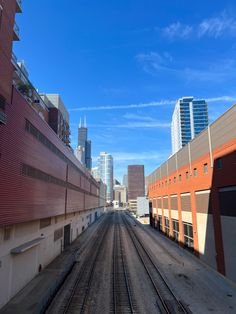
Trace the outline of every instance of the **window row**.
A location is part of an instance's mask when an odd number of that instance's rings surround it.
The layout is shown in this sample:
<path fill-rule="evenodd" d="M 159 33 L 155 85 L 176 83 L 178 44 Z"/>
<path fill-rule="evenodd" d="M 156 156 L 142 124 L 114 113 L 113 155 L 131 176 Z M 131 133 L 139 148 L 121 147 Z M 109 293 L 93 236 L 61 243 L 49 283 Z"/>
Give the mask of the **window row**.
<path fill-rule="evenodd" d="M 191 250 L 193 250 L 194 246 L 193 231 L 193 227 L 191 223 L 183 222 L 184 240 L 183 245 Z M 155 217 L 155 226 L 159 231 L 164 232 L 165 235 L 170 236 L 170 225 L 169 218 L 165 216 L 164 217 L 164 225 L 163 227 L 162 219 L 162 215 L 158 215 L 158 220 L 156 216 Z M 175 219 L 172 219 L 171 222 L 172 222 L 173 236 L 173 240 L 177 242 L 179 242 L 180 241 L 179 236 L 179 221 Z"/>

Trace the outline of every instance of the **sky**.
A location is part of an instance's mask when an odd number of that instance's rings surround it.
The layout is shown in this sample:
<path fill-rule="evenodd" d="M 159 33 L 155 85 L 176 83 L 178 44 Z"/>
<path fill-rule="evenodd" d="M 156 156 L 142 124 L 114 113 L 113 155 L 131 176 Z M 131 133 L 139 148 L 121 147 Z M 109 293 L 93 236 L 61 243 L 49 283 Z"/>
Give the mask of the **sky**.
<path fill-rule="evenodd" d="M 113 154 L 115 177 L 121 180 L 129 164 L 144 164 L 147 176 L 171 155 L 171 145 L 170 124 L 175 102 L 179 97 L 188 96 L 207 99 L 210 123 L 216 119 L 236 101 L 236 5 L 235 0 L 200 0 L 196 1 L 182 0 L 105 0 L 45 0 L 37 1 L 23 0 L 23 14 L 17 16 L 17 22 L 20 28 L 21 41 L 14 44 L 14 52 L 19 60 L 24 60 L 30 75 L 30 79 L 39 91 L 45 93 L 59 93 L 69 111 L 71 132 L 71 145 L 75 150 L 77 143 L 77 130 L 80 118 L 86 117 L 89 135 L 92 145 L 93 166 L 96 166 L 96 158 L 102 150 Z"/>

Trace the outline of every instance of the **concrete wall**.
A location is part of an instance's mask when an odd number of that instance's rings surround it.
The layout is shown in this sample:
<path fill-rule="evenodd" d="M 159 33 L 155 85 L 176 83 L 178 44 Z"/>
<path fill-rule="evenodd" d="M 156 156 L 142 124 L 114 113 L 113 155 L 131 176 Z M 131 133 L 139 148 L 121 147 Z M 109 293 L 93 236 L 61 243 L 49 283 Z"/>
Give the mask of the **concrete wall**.
<path fill-rule="evenodd" d="M 68 224 L 71 224 L 71 242 L 75 240 L 79 234 L 95 221 L 96 216 L 99 217 L 104 212 L 104 208 L 99 208 L 80 213 L 70 214 L 65 220 L 65 216 L 51 217 L 51 225 L 40 229 L 40 220 L 8 226 L 9 240 L 4 239 L 4 234 L 6 238 L 6 229 L 0 227 L 0 308 L 3 306 L 38 273 L 40 264 L 43 270 L 51 261 L 63 251 L 63 236 L 55 241 L 54 240 L 54 232 Z M 38 244 L 22 253 L 12 255 L 11 250 L 37 238 L 41 238 Z"/>
<path fill-rule="evenodd" d="M 235 234 L 236 226 L 236 217 L 232 217 L 222 216 L 221 219 L 222 231 L 223 239 L 223 243 L 225 260 L 226 276 L 236 282 L 236 246 L 235 242 L 236 236 L 235 238 L 236 232 Z"/>

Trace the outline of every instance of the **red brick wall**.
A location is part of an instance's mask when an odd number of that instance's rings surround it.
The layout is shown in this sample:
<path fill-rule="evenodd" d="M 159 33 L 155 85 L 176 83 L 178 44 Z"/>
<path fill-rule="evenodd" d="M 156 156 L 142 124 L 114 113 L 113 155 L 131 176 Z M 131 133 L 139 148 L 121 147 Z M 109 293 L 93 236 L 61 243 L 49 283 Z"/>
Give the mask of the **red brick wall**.
<path fill-rule="evenodd" d="M 81 165 L 70 151 L 62 142 L 46 122 L 42 120 L 38 114 L 30 106 L 17 90 L 13 88 L 13 99 L 12 104 L 6 106 L 7 121 L 6 125 L 0 125 L 0 225 L 4 225 L 18 223 L 82 210 L 99 207 L 99 199 L 95 192 L 98 187 L 98 183 L 85 171 Z M 30 177 L 22 175 L 21 171 L 22 167 L 22 163 L 26 164 L 54 177 L 61 180 L 66 181 L 79 189 L 82 187 L 81 181 L 84 182 L 83 186 L 88 188 L 87 192 L 83 189 L 78 191 L 68 188 L 66 198 L 66 187 L 46 182 Z M 31 134 L 25 130 L 25 122 L 27 118 L 39 131 L 62 152 L 69 162 L 60 158 L 50 150 Z M 93 193 L 90 193 L 90 187 L 89 183 L 91 184 Z M 77 168 L 81 169 L 78 174 Z"/>

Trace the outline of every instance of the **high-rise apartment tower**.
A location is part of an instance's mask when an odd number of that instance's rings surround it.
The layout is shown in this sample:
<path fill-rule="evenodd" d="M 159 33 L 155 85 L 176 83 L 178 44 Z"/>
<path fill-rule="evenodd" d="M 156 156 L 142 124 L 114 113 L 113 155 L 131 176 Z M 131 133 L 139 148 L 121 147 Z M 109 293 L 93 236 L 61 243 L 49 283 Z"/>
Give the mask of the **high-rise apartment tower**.
<path fill-rule="evenodd" d="M 109 154 L 105 152 L 101 152 L 99 157 L 98 160 L 98 170 L 100 177 L 102 180 L 107 186 L 107 202 L 109 203 L 113 201 L 113 157 Z"/>
<path fill-rule="evenodd" d="M 179 150 L 189 142 L 208 126 L 208 108 L 207 104 L 205 100 L 196 100 L 192 97 L 183 97 L 178 100 L 176 104 L 172 118 L 171 130 L 172 142 L 172 154 L 176 153 Z"/>
<path fill-rule="evenodd" d="M 84 120 L 84 126 L 82 126 L 82 123 L 80 119 L 80 124 L 78 130 L 78 146 L 76 150 L 76 156 L 81 162 L 88 170 L 91 170 L 92 166 L 91 149 L 91 141 L 87 139 L 88 131 L 87 127 L 86 126 L 86 120 Z"/>

